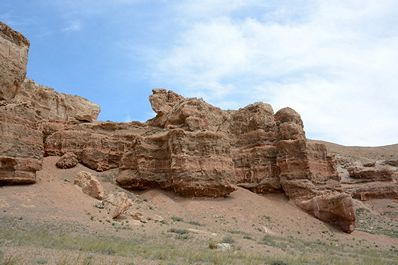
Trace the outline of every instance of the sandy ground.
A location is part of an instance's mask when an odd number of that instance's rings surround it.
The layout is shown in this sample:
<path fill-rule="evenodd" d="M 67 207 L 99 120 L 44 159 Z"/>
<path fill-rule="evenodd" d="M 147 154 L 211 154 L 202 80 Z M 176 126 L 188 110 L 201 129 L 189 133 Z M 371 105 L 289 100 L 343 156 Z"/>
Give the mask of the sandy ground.
<path fill-rule="evenodd" d="M 113 235 L 124 238 L 139 237 L 144 237 L 151 240 L 162 242 L 162 236 L 173 240 L 168 231 L 172 228 L 185 229 L 192 235 L 189 244 L 196 244 L 205 245 L 210 240 L 220 240 L 226 236 L 230 236 L 241 251 L 257 253 L 284 253 L 282 248 L 257 243 L 266 235 L 283 238 L 296 238 L 303 241 L 318 241 L 336 245 L 347 244 L 353 246 L 358 244 L 362 247 L 388 249 L 398 247 L 398 238 L 379 234 L 373 234 L 361 231 L 355 231 L 351 234 L 343 233 L 332 227 L 314 218 L 296 207 L 281 194 L 259 195 L 241 188 L 234 192 L 227 198 L 218 199 L 198 198 L 182 198 L 172 193 L 158 190 L 150 190 L 142 192 L 128 192 L 134 201 L 132 208 L 136 213 L 143 217 L 141 221 L 131 219 L 115 221 L 103 210 L 99 209 L 94 206 L 98 201 L 82 193 L 78 188 L 73 185 L 73 177 L 82 170 L 94 173 L 103 184 L 107 193 L 125 191 L 113 184 L 113 178 L 117 172 L 113 170 L 101 173 L 95 172 L 81 165 L 72 169 L 62 170 L 54 167 L 58 157 L 49 157 L 44 159 L 43 170 L 37 173 L 37 184 L 25 186 L 8 186 L 0 187 L 0 217 L 28 222 L 61 225 L 66 224 L 71 225 L 83 233 L 103 235 Z M 358 201 L 357 204 L 370 210 L 374 214 L 382 214 L 386 212 L 395 212 L 388 217 L 398 225 L 398 202 L 389 200 L 375 200 L 364 203 Z M 121 230 L 115 229 L 115 222 L 122 222 L 130 228 Z M 5 248 L 6 252 L 15 250 Z"/>

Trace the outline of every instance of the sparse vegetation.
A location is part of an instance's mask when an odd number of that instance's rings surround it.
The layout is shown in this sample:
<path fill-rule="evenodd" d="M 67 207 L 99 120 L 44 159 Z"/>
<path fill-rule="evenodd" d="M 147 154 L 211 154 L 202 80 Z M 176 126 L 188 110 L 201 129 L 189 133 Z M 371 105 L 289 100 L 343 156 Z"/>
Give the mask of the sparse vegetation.
<path fill-rule="evenodd" d="M 172 216 L 171 219 L 175 222 L 183 222 L 184 221 L 183 218 L 176 216 Z"/>
<path fill-rule="evenodd" d="M 196 221 L 190 221 L 187 223 L 193 225 L 198 226 L 202 226 L 204 225 Z"/>
<path fill-rule="evenodd" d="M 224 237 L 223 238 L 221 242 L 222 243 L 226 243 L 231 244 L 235 243 L 235 241 L 232 237 L 231 235 L 228 235 Z"/>
<path fill-rule="evenodd" d="M 35 260 L 35 264 L 47 264 L 48 262 L 49 261 L 45 258 L 38 258 Z"/>
<path fill-rule="evenodd" d="M 388 215 L 378 215 L 374 214 L 367 209 L 363 208 L 356 209 L 357 225 L 357 230 L 358 230 L 374 234 L 383 234 L 394 238 L 398 238 L 398 222 L 392 222 Z"/>
<path fill-rule="evenodd" d="M 161 238 L 157 241 L 153 239 L 135 235 L 129 239 L 112 236 L 94 235 L 87 234 L 83 235 L 79 232 L 72 232 L 76 228 L 61 227 L 57 226 L 29 224 L 25 227 L 9 229 L 9 221 L 0 218 L 0 248 L 7 242 L 8 247 L 12 246 L 15 248 L 28 246 L 43 249 L 52 249 L 81 253 L 78 258 L 74 256 L 60 256 L 53 262 L 47 264 L 68 265 L 75 264 L 79 265 L 100 264 L 121 264 L 116 261 L 122 258 L 132 261 L 139 258 L 137 264 L 144 264 L 141 260 L 156 260 L 155 264 L 217 264 L 224 265 L 251 264 L 255 265 L 266 264 L 272 264 L 272 262 L 281 261 L 289 265 L 314 264 L 360 264 L 369 265 L 394 264 L 398 254 L 396 249 L 386 251 L 366 248 L 349 249 L 345 246 L 337 246 L 318 241 L 304 241 L 294 237 L 282 238 L 267 235 L 261 242 L 286 250 L 285 254 L 276 256 L 254 254 L 237 248 L 232 252 L 214 252 L 217 241 L 207 241 L 207 245 L 192 245 L 191 240 L 177 247 L 173 240 L 185 239 L 189 234 L 188 230 L 172 228 L 168 231 L 176 234 L 175 239 Z M 18 264 L 27 265 L 33 263 L 23 262 L 14 256 L 4 253 L 3 264 Z M 96 258 L 98 254 L 108 257 L 111 261 L 107 263 L 101 263 L 102 258 Z M 231 237 L 226 236 L 223 241 L 231 242 Z"/>
<path fill-rule="evenodd" d="M 288 264 L 282 261 L 277 261 L 279 260 L 271 262 L 271 265 L 288 265 Z"/>
<path fill-rule="evenodd" d="M 184 229 L 171 228 L 167 231 L 170 232 L 178 234 L 188 234 L 189 232 L 188 230 Z"/>

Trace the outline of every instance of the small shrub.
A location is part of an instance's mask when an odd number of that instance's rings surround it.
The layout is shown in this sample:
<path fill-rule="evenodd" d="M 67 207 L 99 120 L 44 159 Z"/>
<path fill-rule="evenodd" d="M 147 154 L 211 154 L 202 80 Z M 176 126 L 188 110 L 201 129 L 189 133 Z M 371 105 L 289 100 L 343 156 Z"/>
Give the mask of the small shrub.
<path fill-rule="evenodd" d="M 217 249 L 217 242 L 213 241 L 209 241 L 208 247 L 210 248 L 208 249 Z"/>
<path fill-rule="evenodd" d="M 20 259 L 18 257 L 14 256 L 5 256 L 2 261 L 2 265 L 16 265 L 20 264 Z"/>
<path fill-rule="evenodd" d="M 176 216 L 172 216 L 171 219 L 176 222 L 182 222 L 183 220 L 183 218 Z"/>
<path fill-rule="evenodd" d="M 188 234 L 189 232 L 188 230 L 184 229 L 171 228 L 167 231 L 170 232 L 178 234 Z"/>
<path fill-rule="evenodd" d="M 233 236 L 228 235 L 226 236 L 222 239 L 221 243 L 225 243 L 232 244 L 236 241 L 231 237 Z"/>
<path fill-rule="evenodd" d="M 38 264 L 47 264 L 48 263 L 47 259 L 43 258 L 39 258 L 35 260 L 35 263 Z"/>
<path fill-rule="evenodd" d="M 271 262 L 271 265 L 288 265 L 288 264 L 282 261 L 275 261 Z"/>
<path fill-rule="evenodd" d="M 202 226 L 204 225 L 196 221 L 190 221 L 187 223 L 193 225 L 198 226 Z"/>
<path fill-rule="evenodd" d="M 186 240 L 190 238 L 189 234 L 177 234 L 175 238 L 177 239 Z"/>
<path fill-rule="evenodd" d="M 249 235 L 245 235 L 244 234 L 243 239 L 252 240 L 254 239 Z"/>

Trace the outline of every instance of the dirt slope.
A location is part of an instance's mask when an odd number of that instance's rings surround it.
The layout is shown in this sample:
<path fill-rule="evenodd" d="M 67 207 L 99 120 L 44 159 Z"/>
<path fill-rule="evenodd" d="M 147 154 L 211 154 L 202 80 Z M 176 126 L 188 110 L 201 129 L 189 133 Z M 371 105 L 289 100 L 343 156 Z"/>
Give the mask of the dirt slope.
<path fill-rule="evenodd" d="M 395 248 L 398 244 L 397 237 L 370 232 L 354 231 L 351 235 L 343 233 L 305 213 L 280 194 L 262 196 L 241 188 L 232 193 L 230 197 L 222 199 L 183 198 L 166 191 L 153 190 L 137 193 L 128 192 L 133 201 L 133 208 L 141 220 L 135 220 L 129 217 L 113 221 L 104 210 L 94 207 L 98 201 L 84 194 L 73 185 L 73 177 L 82 170 L 94 173 L 104 185 L 107 193 L 123 190 L 112 183 L 116 172 L 112 170 L 100 173 L 95 172 L 81 165 L 72 169 L 62 170 L 54 167 L 58 157 L 49 157 L 44 160 L 43 170 L 38 173 L 38 183 L 30 186 L 5 186 L 0 189 L 0 253 L 7 258 L 17 259 L 20 264 L 60 264 L 59 261 L 67 257 L 69 261 L 61 264 L 85 264 L 87 256 L 95 264 L 133 264 L 165 264 L 228 264 L 268 264 L 274 259 L 282 259 L 291 264 L 301 264 L 305 261 L 316 260 L 317 264 L 329 264 L 330 258 L 358 261 L 365 258 L 372 261 L 375 257 L 383 256 L 383 264 L 393 264 L 392 260 L 398 257 L 398 253 Z M 365 203 L 357 202 L 357 207 L 362 209 L 366 219 L 371 215 L 387 212 L 391 222 L 398 226 L 398 202 L 390 201 L 380 203 Z M 208 248 L 215 242 L 227 242 L 233 246 L 232 251 L 222 252 Z"/>
<path fill-rule="evenodd" d="M 335 154 L 339 154 L 344 156 L 348 156 L 359 159 L 363 158 L 373 160 L 387 160 L 391 159 L 394 160 L 398 159 L 398 144 L 389 145 L 376 147 L 370 147 L 350 146 L 346 146 L 324 141 L 318 140 L 309 140 L 310 142 L 321 143 L 326 145 L 328 152 Z"/>

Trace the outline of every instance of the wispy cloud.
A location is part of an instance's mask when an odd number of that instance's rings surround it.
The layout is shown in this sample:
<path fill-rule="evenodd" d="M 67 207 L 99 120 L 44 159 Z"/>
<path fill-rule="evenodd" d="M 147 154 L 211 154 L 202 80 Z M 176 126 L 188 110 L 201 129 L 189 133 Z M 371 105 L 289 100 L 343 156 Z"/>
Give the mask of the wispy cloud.
<path fill-rule="evenodd" d="M 294 107 L 303 115 L 308 135 L 347 144 L 375 145 L 398 142 L 398 109 L 394 102 L 398 102 L 398 78 L 395 72 L 398 67 L 398 30 L 395 26 L 398 22 L 398 3 L 392 0 L 378 1 L 349 1 L 300 1 L 302 7 L 295 12 L 287 11 L 285 1 L 270 1 L 274 5 L 262 6 L 255 0 L 250 3 L 251 7 L 264 10 L 261 16 L 237 15 L 239 10 L 251 8 L 241 1 L 234 1 L 232 8 L 235 15 L 231 15 L 231 9 L 217 12 L 214 16 L 207 17 L 196 20 L 181 33 L 170 49 L 159 51 L 159 56 L 156 61 L 147 61 L 154 78 L 170 86 L 185 87 L 179 91 L 192 95 L 202 96 L 213 103 L 222 105 L 227 108 L 246 104 L 252 101 L 262 100 L 272 103 L 277 109 L 287 105 Z M 206 13 L 206 7 L 193 4 L 181 8 L 186 8 L 188 14 L 193 14 L 196 7 L 201 13 Z M 214 7 L 214 2 L 205 0 L 210 10 Z"/>
<path fill-rule="evenodd" d="M 76 20 L 73 21 L 71 21 L 70 20 L 69 25 L 68 25 L 61 30 L 64 32 L 74 32 L 81 31 L 82 29 L 82 23 L 80 21 Z"/>

